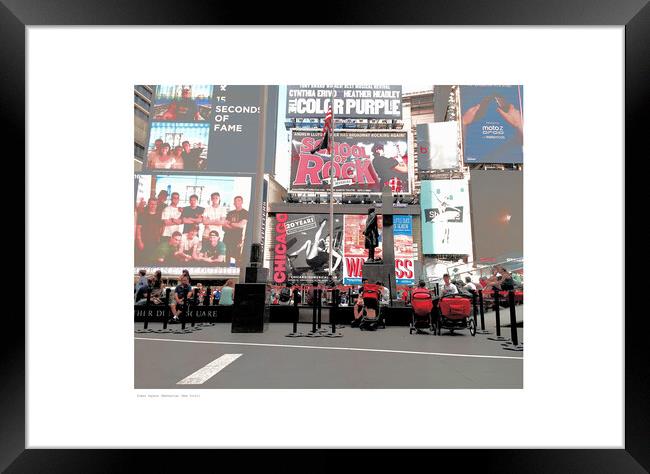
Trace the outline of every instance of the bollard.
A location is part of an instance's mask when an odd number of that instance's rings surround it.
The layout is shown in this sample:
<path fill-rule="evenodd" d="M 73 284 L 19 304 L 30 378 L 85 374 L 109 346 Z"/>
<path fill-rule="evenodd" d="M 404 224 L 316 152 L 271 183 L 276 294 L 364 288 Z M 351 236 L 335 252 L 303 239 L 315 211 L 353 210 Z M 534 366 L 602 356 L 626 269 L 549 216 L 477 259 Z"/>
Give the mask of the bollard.
<path fill-rule="evenodd" d="M 439 283 L 436 283 L 435 286 L 435 293 L 436 297 L 439 297 Z"/>
<path fill-rule="evenodd" d="M 194 291 L 192 300 L 193 310 L 194 310 L 191 314 L 190 318 L 191 322 L 191 327 L 194 328 L 195 324 L 195 317 L 197 304 L 198 294 L 196 291 Z M 188 306 L 188 310 L 189 312 L 189 308 Z"/>
<path fill-rule="evenodd" d="M 484 290 L 480 289 L 478 290 L 479 302 L 480 319 L 481 323 L 481 330 L 476 333 L 483 334 L 491 334 L 491 332 L 485 329 L 484 312 L 484 306 L 483 291 Z"/>
<path fill-rule="evenodd" d="M 317 334 L 317 326 L 316 328 L 317 320 L 317 307 L 316 309 L 317 301 L 317 289 L 313 288 L 310 291 L 314 292 L 312 294 L 312 331 L 307 336 L 312 337 Z"/>
<path fill-rule="evenodd" d="M 171 288 L 167 288 L 166 291 L 165 302 L 166 300 L 167 307 L 171 314 L 170 304 L 170 300 Z M 168 317 L 164 317 L 163 320 L 163 330 L 167 330 Z"/>
<path fill-rule="evenodd" d="M 495 314 L 496 322 L 496 337 L 492 338 L 493 337 L 487 338 L 495 341 L 507 341 L 507 338 L 501 336 L 500 329 L 500 295 L 498 290 L 493 289 L 494 297 Z"/>
<path fill-rule="evenodd" d="M 151 289 L 150 287 L 147 291 L 146 302 L 145 308 L 146 308 L 145 314 L 144 329 L 144 330 L 148 330 L 148 319 L 147 314 L 149 307 L 150 303 Z"/>
<path fill-rule="evenodd" d="M 322 299 L 322 290 L 319 288 L 317 291 L 317 299 L 316 297 L 317 305 L 317 322 L 318 320 L 317 326 L 319 331 L 321 328 L 321 319 Z"/>
<path fill-rule="evenodd" d="M 285 337 L 299 337 L 305 335 L 301 333 L 298 333 L 297 329 L 297 325 L 299 317 L 298 296 L 298 289 L 294 288 L 293 293 L 293 305 L 295 313 L 295 318 L 292 324 L 293 328 L 292 332 Z"/>
<path fill-rule="evenodd" d="M 511 334 L 511 342 L 504 344 L 507 347 L 504 347 L 505 350 L 518 351 L 523 351 L 523 343 L 519 345 L 516 323 L 516 312 L 514 302 L 515 299 L 514 290 L 510 290 L 508 295 L 509 299 L 510 312 Z"/>
<path fill-rule="evenodd" d="M 332 293 L 333 293 L 333 297 L 332 306 L 330 307 L 331 333 L 325 335 L 331 337 L 342 337 L 342 334 L 336 332 L 336 318 L 338 314 L 338 310 L 340 293 L 340 289 L 334 289 Z"/>
<path fill-rule="evenodd" d="M 183 302 L 183 311 L 181 311 L 181 317 L 180 315 L 181 325 L 181 330 L 185 332 L 185 320 L 187 312 L 187 295 L 184 295 Z"/>

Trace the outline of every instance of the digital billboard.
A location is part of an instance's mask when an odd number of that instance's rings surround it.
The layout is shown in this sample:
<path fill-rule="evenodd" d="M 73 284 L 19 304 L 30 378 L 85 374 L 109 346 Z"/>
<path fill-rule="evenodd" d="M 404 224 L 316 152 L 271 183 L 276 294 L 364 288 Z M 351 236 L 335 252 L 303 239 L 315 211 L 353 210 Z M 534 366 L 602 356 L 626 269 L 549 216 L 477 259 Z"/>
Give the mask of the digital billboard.
<path fill-rule="evenodd" d="M 421 182 L 422 237 L 423 254 L 447 254 L 470 255 L 472 251 L 469 192 L 467 179 L 448 179 L 446 180 L 426 180 Z"/>
<path fill-rule="evenodd" d="M 418 124 L 416 129 L 417 133 L 418 167 L 420 171 L 455 169 L 459 168 L 458 125 L 458 121 L 449 121 L 424 124 Z"/>
<path fill-rule="evenodd" d="M 523 86 L 519 85 L 509 86 L 460 86 L 460 99 L 463 131 L 464 157 L 465 163 L 523 163 Z"/>
<path fill-rule="evenodd" d="M 402 85 L 396 85 L 288 85 L 287 89 L 286 118 L 320 118 L 324 117 L 332 100 L 332 90 L 334 91 L 333 114 L 335 118 L 384 119 L 402 119 Z"/>
<path fill-rule="evenodd" d="M 275 215 L 272 242 L 272 258 L 271 271 L 273 282 L 277 284 L 283 284 L 288 280 L 298 283 L 310 283 L 314 281 L 325 282 L 329 273 L 329 240 L 330 228 L 328 215 L 318 214 L 291 214 L 279 213 Z M 332 270 L 335 279 L 340 280 L 342 272 L 343 260 L 341 248 L 343 235 L 343 217 L 335 214 L 334 222 Z"/>
<path fill-rule="evenodd" d="M 166 273 L 180 273 L 181 268 L 195 268 L 196 273 L 220 275 L 239 275 L 240 268 L 244 265 L 243 245 L 249 228 L 249 207 L 251 203 L 252 177 L 169 175 L 136 175 L 137 181 L 134 211 L 134 248 L 136 268 L 164 268 Z"/>
<path fill-rule="evenodd" d="M 474 261 L 481 263 L 493 263 L 506 261 L 510 258 L 523 257 L 523 171 L 473 170 L 470 173 L 470 200 L 473 212 L 472 226 L 474 237 Z"/>
<path fill-rule="evenodd" d="M 385 185 L 389 185 L 394 193 L 410 193 L 413 171 L 413 165 L 408 156 L 408 134 L 404 131 L 335 131 L 334 136 L 334 166 L 335 173 L 334 192 L 353 193 L 380 193 Z M 324 149 L 322 153 L 311 153 L 321 140 L 322 131 L 314 130 L 291 130 L 291 164 L 290 191 L 328 192 L 330 188 L 329 177 L 331 158 Z"/>
<path fill-rule="evenodd" d="M 368 256 L 368 251 L 365 247 L 365 238 L 363 234 L 367 215 L 344 215 L 344 241 L 343 256 L 344 260 L 343 283 L 347 285 L 356 285 L 361 284 L 362 276 L 362 267 Z M 394 215 L 393 220 L 394 252 L 395 258 L 395 280 L 397 285 L 411 285 L 415 283 L 414 270 L 414 261 L 415 253 L 413 247 L 412 218 L 410 215 Z M 379 245 L 375 250 L 375 258 L 383 258 L 383 245 L 382 240 L 383 220 L 380 214 L 377 219 L 380 236 Z"/>

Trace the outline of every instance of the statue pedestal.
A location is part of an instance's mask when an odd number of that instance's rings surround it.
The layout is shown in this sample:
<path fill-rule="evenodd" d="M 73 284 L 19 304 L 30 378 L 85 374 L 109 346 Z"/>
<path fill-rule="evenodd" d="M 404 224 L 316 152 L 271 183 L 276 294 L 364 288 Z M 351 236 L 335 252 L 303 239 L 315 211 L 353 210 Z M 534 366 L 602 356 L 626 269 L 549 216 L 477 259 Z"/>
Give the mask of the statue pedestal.
<path fill-rule="evenodd" d="M 395 277 L 395 268 L 394 263 L 379 262 L 377 263 L 364 263 L 362 269 L 362 274 L 363 278 L 367 278 L 369 283 L 374 283 L 379 280 L 386 287 L 392 291 L 393 298 L 396 298 Z M 390 283 L 389 280 L 389 274 L 390 276 Z"/>

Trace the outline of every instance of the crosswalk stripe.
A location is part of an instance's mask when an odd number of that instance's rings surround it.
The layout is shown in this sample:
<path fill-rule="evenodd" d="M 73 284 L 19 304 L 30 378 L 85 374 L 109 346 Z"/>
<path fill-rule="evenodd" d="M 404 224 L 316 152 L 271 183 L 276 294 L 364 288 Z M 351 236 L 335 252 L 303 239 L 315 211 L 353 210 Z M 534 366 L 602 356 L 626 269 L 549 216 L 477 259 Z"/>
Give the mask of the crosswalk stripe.
<path fill-rule="evenodd" d="M 216 359 L 187 377 L 176 383 L 178 384 L 197 385 L 202 384 L 215 375 L 220 371 L 240 357 L 243 354 L 225 354 Z"/>

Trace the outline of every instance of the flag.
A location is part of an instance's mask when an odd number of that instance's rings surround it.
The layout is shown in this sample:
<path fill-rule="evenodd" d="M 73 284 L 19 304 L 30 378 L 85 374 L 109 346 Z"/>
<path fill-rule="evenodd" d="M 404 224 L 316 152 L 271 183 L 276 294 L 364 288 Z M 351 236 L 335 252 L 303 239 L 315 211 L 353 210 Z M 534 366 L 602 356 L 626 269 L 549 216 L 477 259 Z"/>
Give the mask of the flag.
<path fill-rule="evenodd" d="M 325 118 L 321 141 L 310 153 L 313 154 L 318 151 L 326 148 L 328 153 L 331 153 L 332 131 L 332 122 L 333 116 L 331 103 L 330 102 Z"/>

